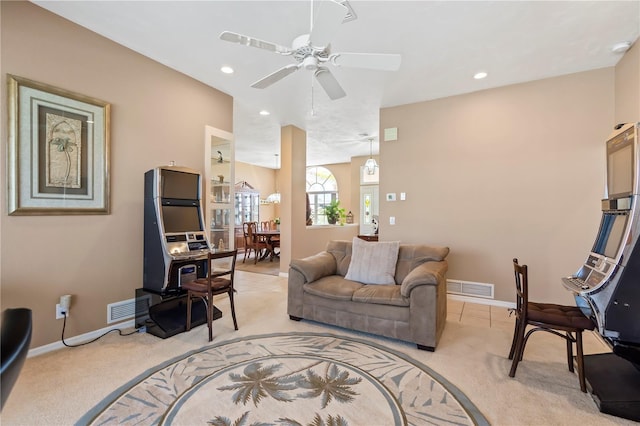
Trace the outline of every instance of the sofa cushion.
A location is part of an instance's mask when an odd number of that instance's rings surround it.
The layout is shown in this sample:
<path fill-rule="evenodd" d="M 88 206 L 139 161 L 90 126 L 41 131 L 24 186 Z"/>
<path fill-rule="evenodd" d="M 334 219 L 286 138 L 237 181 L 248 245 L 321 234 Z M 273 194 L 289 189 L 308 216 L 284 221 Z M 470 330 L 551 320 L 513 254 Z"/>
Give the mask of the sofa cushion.
<path fill-rule="evenodd" d="M 390 285 L 365 285 L 353 292 L 353 301 L 365 303 L 380 304 L 406 307 L 410 306 L 409 299 L 402 296 L 400 291 L 401 287 L 397 285 L 394 284 Z"/>
<path fill-rule="evenodd" d="M 290 267 L 302 273 L 305 278 L 306 282 L 312 282 L 322 277 L 335 274 L 336 270 L 336 264 L 332 255 L 325 251 L 303 259 L 292 259 L 290 263 Z"/>
<path fill-rule="evenodd" d="M 395 274 L 399 248 L 399 241 L 379 242 L 370 242 L 354 237 L 352 244 L 352 255 L 348 270 L 345 278 L 349 280 L 360 282 L 364 284 L 395 284 Z"/>
<path fill-rule="evenodd" d="M 443 247 L 423 245 L 402 244 L 399 249 L 395 275 L 396 283 L 399 284 L 403 282 L 408 274 L 415 268 L 428 261 L 443 261 L 449 253 L 449 247 Z"/>
<path fill-rule="evenodd" d="M 336 273 L 344 277 L 348 270 L 351 258 L 352 250 L 352 245 L 351 241 L 341 240 L 332 240 L 327 244 L 326 251 L 332 254 L 335 259 L 337 270 L 336 268 Z"/>
<path fill-rule="evenodd" d="M 347 280 L 341 276 L 337 275 L 332 275 L 320 279 L 316 281 L 309 283 L 303 285 L 303 290 L 308 293 L 330 299 L 351 301 L 354 292 L 363 286 L 363 284 L 356 282 Z"/>

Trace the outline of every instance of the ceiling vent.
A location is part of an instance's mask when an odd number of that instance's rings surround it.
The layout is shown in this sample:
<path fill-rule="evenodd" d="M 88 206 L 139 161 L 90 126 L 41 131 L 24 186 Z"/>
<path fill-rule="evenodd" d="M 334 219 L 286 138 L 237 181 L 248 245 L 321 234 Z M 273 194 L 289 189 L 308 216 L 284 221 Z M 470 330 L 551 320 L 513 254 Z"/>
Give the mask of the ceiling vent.
<path fill-rule="evenodd" d="M 346 7 L 348 10 L 347 14 L 344 19 L 343 22 L 344 23 L 356 20 L 357 16 L 354 11 L 352 7 L 347 0 L 339 0 L 338 3 L 339 3 Z"/>

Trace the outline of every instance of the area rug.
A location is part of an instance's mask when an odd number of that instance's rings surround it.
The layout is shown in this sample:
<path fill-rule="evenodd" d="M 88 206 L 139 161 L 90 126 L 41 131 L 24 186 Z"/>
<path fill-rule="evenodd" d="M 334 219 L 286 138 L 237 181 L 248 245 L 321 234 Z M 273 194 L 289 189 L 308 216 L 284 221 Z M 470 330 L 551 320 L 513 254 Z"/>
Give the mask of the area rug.
<path fill-rule="evenodd" d="M 488 425 L 487 420 L 466 396 L 452 384 L 425 365 L 402 353 L 371 342 L 337 335 L 312 333 L 283 333 L 246 337 L 227 341 L 186 354 L 148 371 L 114 392 L 79 420 L 78 424 L 106 425 L 119 424 L 244 426 L 273 425 L 294 426 L 425 425 L 429 424 Z"/>

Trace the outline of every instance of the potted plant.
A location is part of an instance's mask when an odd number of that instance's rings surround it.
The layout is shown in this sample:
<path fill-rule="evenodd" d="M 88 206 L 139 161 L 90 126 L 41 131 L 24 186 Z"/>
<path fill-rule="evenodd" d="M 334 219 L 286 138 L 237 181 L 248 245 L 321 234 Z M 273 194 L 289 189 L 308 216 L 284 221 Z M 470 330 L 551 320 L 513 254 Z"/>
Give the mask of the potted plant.
<path fill-rule="evenodd" d="M 326 205 L 324 210 L 329 224 L 336 224 L 337 220 L 345 216 L 345 209 L 339 206 L 339 200 L 333 200 L 327 205 Z"/>

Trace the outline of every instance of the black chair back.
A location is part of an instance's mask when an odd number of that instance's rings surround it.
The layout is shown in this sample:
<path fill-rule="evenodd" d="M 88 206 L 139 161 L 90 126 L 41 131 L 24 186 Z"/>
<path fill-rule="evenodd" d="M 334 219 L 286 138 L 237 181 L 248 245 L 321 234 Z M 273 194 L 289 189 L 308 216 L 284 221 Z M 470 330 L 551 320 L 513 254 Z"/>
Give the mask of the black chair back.
<path fill-rule="evenodd" d="M 25 308 L 18 308 L 14 309 L 7 309 L 2 312 L 1 338 L 0 389 L 1 401 L 0 410 L 1 411 L 17 379 L 25 361 L 28 352 L 32 334 L 32 310 Z"/>

